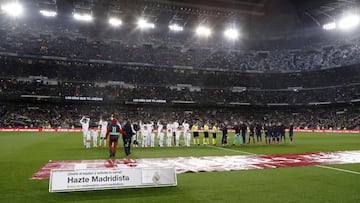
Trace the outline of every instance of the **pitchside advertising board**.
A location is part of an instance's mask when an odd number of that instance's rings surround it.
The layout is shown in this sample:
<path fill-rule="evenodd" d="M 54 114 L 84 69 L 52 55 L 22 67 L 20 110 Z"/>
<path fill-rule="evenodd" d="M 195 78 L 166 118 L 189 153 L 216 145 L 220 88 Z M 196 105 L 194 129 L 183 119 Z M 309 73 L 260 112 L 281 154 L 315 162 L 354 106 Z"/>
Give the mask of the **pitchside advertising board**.
<path fill-rule="evenodd" d="M 51 170 L 49 185 L 49 192 L 66 192 L 75 191 L 98 190 L 130 188 L 153 187 L 160 187 L 177 186 L 177 180 L 174 166 L 173 167 L 152 168 L 148 167 L 145 168 L 117 168 L 91 169 L 69 170 L 60 170 L 55 169 Z"/>
<path fill-rule="evenodd" d="M 82 129 L 80 128 L 0 128 L 0 132 L 82 132 Z M 360 133 L 360 130 L 332 130 L 324 129 L 320 130 L 312 129 L 294 129 L 294 132 L 307 132 L 326 133 Z M 231 129 L 230 128 L 228 132 L 235 132 L 235 131 Z M 153 132 L 157 132 L 156 128 Z M 199 132 L 203 132 L 200 128 Z M 285 130 L 288 132 L 288 129 Z"/>

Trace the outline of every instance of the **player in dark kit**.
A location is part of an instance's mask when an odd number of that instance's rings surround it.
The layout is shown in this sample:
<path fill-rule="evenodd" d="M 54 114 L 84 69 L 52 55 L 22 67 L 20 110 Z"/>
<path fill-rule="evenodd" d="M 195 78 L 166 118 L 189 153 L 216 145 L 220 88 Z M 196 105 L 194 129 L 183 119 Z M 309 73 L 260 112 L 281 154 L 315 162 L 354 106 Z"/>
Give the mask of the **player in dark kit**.
<path fill-rule="evenodd" d="M 261 132 L 262 134 L 261 130 L 262 132 L 262 127 L 258 122 L 255 126 L 255 132 L 257 140 L 257 143 L 262 143 L 262 137 Z"/>
<path fill-rule="evenodd" d="M 275 143 L 280 144 L 281 130 L 281 124 L 279 121 L 276 127 L 276 136 L 277 134 L 276 138 L 277 142 Z"/>
<path fill-rule="evenodd" d="M 228 144 L 227 142 L 228 136 L 227 122 L 223 123 L 221 128 L 222 132 L 222 146 L 224 146 Z"/>
<path fill-rule="evenodd" d="M 131 143 L 131 139 L 132 137 L 135 133 L 131 124 L 129 120 L 128 120 L 123 127 L 123 141 L 125 153 L 126 157 L 127 157 L 131 154 L 130 149 Z"/>
<path fill-rule="evenodd" d="M 140 130 L 140 126 L 138 124 L 134 123 L 133 126 L 134 131 L 135 129 L 135 133 L 133 137 L 134 137 L 133 140 L 133 145 L 134 147 L 138 147 L 139 143 L 138 138 L 138 131 Z"/>
<path fill-rule="evenodd" d="M 270 128 L 271 144 L 274 144 L 276 140 L 276 127 L 275 123 L 271 123 Z"/>
<path fill-rule="evenodd" d="M 252 139 L 254 144 L 255 144 L 255 140 L 254 136 L 255 132 L 255 125 L 254 124 L 250 124 L 249 129 L 250 133 L 249 131 L 248 145 L 249 144 L 251 139 Z"/>
<path fill-rule="evenodd" d="M 290 124 L 289 128 L 289 132 L 290 144 L 292 144 L 293 140 L 293 127 L 294 129 L 293 124 Z"/>
<path fill-rule="evenodd" d="M 285 144 L 286 142 L 285 134 L 286 128 L 281 122 L 279 125 L 280 143 L 283 139 Z"/>
<path fill-rule="evenodd" d="M 265 125 L 263 127 L 264 132 L 265 136 L 265 140 L 266 144 L 268 144 L 268 140 L 269 130 L 268 125 L 266 122 Z"/>
<path fill-rule="evenodd" d="M 238 122 L 235 122 L 235 128 L 234 126 L 235 132 L 233 141 L 233 145 L 235 145 L 237 141 L 238 139 L 240 144 L 241 144 L 240 136 L 241 130 L 241 126 L 236 123 Z"/>
<path fill-rule="evenodd" d="M 123 132 L 120 125 L 119 124 L 117 120 L 118 119 L 113 118 L 112 121 L 112 122 L 108 127 L 105 139 L 107 139 L 109 136 L 109 149 L 110 159 L 114 159 L 115 158 L 118 142 L 119 136 L 124 133 Z"/>
<path fill-rule="evenodd" d="M 275 122 L 274 127 L 274 132 L 273 130 L 274 134 L 274 138 L 273 139 L 276 144 L 279 144 L 280 142 L 280 133 L 281 129 L 280 124 L 279 122 L 277 126 Z"/>
<path fill-rule="evenodd" d="M 244 145 L 246 143 L 246 139 L 247 127 L 245 123 L 243 122 L 241 122 L 240 129 L 241 127 L 242 142 Z"/>

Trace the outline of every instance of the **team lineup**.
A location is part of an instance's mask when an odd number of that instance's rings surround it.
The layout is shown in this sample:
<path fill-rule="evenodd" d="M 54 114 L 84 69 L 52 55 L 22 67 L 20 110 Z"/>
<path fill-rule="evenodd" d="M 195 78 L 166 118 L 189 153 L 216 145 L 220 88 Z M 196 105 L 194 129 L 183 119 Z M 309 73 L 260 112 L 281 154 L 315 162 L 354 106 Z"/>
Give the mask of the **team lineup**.
<path fill-rule="evenodd" d="M 115 159 L 117 148 L 119 138 L 122 136 L 126 158 L 130 155 L 130 146 L 146 148 L 147 147 L 155 147 L 155 142 L 160 147 L 179 147 L 183 142 L 183 146 L 187 147 L 191 147 L 191 140 L 193 140 L 193 145 L 197 146 L 204 145 L 204 146 L 211 145 L 216 146 L 217 133 L 221 133 L 221 146 L 226 146 L 230 144 L 234 146 L 238 143 L 242 146 L 248 144 L 262 144 L 264 136 L 266 144 L 275 144 L 286 143 L 286 130 L 288 127 L 288 134 L 291 145 L 293 141 L 293 125 L 286 127 L 281 122 L 275 123 L 267 123 L 263 125 L 256 123 L 235 122 L 230 126 L 227 121 L 223 122 L 218 127 L 216 123 L 211 125 L 204 123 L 201 127 L 197 122 L 191 125 L 185 120 L 181 124 L 177 121 L 165 123 L 163 120 L 159 120 L 156 124 L 152 121 L 146 122 L 131 123 L 129 120 L 125 119 L 122 126 L 120 122 L 112 115 L 109 122 L 100 117 L 99 121 L 96 123 L 98 127 L 90 128 L 90 118 L 83 116 L 80 121 L 82 126 L 83 138 L 83 144 L 85 148 L 91 148 L 91 142 L 93 147 L 109 147 L 109 155 L 110 159 Z M 233 143 L 228 143 L 229 138 L 228 133 L 232 129 L 234 132 Z M 202 143 L 200 141 L 200 132 L 203 136 Z"/>

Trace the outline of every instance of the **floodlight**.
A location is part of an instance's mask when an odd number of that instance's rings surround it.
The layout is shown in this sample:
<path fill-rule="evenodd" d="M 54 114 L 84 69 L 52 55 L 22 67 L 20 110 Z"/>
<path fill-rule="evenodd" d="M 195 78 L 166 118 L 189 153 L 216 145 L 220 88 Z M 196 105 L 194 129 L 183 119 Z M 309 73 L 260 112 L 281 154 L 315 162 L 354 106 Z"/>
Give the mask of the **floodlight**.
<path fill-rule="evenodd" d="M 43 16 L 48 17 L 53 17 L 57 16 L 57 12 L 56 11 L 48 10 L 40 10 L 40 12 Z"/>
<path fill-rule="evenodd" d="M 109 17 L 109 24 L 115 27 L 120 27 L 118 26 L 122 25 L 122 21 L 118 18 L 111 17 L 110 19 Z"/>
<path fill-rule="evenodd" d="M 335 22 L 329 22 L 331 23 L 324 24 L 323 27 L 324 30 L 331 30 L 336 29 L 337 25 Z"/>
<path fill-rule="evenodd" d="M 179 24 L 171 24 L 170 26 L 169 24 L 169 28 L 171 31 L 180 32 L 178 31 L 183 31 L 183 27 L 178 25 Z"/>
<path fill-rule="evenodd" d="M 142 29 L 155 28 L 155 25 L 152 23 L 147 22 L 145 19 L 139 19 L 137 23 L 139 28 Z"/>
<path fill-rule="evenodd" d="M 349 29 L 354 27 L 358 25 L 360 21 L 360 20 L 359 16 L 355 15 L 350 15 L 345 17 L 339 21 L 339 28 L 342 29 Z"/>
<path fill-rule="evenodd" d="M 74 19 L 81 21 L 92 21 L 93 19 L 94 18 L 90 15 L 92 14 L 86 14 L 74 13 L 73 15 Z"/>
<path fill-rule="evenodd" d="M 9 15 L 14 17 L 21 16 L 23 13 L 23 8 L 21 4 L 17 3 L 7 3 L 9 4 L 5 4 L 1 6 L 1 10 L 2 10 Z"/>
<path fill-rule="evenodd" d="M 196 33 L 196 34 L 200 36 L 204 36 L 206 37 L 210 36 L 211 32 L 211 30 L 207 27 L 203 26 L 199 26 L 198 28 L 197 26 Z"/>
<path fill-rule="evenodd" d="M 227 37 L 229 39 L 234 40 L 238 39 L 239 35 L 239 33 L 237 29 L 236 29 L 230 28 L 232 29 L 226 29 L 224 32 L 225 37 Z"/>

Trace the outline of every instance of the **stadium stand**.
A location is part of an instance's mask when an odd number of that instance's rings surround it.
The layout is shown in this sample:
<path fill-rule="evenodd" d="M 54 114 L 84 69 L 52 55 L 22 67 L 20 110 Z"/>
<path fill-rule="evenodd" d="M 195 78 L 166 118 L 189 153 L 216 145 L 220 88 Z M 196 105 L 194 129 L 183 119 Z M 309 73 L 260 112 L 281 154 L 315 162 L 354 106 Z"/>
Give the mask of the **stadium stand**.
<path fill-rule="evenodd" d="M 151 35 L 146 37 L 142 36 L 140 41 L 135 35 L 133 38 L 117 39 L 98 39 L 85 32 L 80 32 L 78 29 L 63 25 L 57 26 L 52 26 L 45 24 L 33 24 L 21 26 L 10 22 L 3 22 L 0 31 L 0 38 L 1 42 L 0 47 L 1 55 L 14 54 L 18 54 L 22 56 L 54 58 L 63 57 L 68 60 L 99 60 L 103 62 L 108 62 L 125 64 L 134 63 L 155 67 L 163 66 L 168 67 L 177 67 L 182 66 L 195 69 L 206 69 L 247 72 L 286 72 L 316 70 L 330 68 L 347 65 L 351 65 L 359 63 L 360 43 L 360 38 L 355 36 L 351 38 L 342 40 L 338 40 L 326 43 L 316 43 L 292 49 L 284 48 L 275 49 L 271 47 L 260 49 L 249 49 L 239 50 L 234 48 L 224 47 L 220 47 L 216 44 L 209 46 L 200 45 L 193 43 L 191 47 L 185 46 L 187 38 L 180 38 L 171 42 L 168 37 Z"/>
<path fill-rule="evenodd" d="M 118 111 L 134 120 L 147 119 L 153 120 L 166 119 L 165 114 L 169 120 L 186 118 L 203 122 L 208 121 L 214 122 L 244 120 L 248 122 L 263 122 L 283 121 L 288 125 L 291 121 L 299 128 L 319 128 L 360 129 L 359 119 L 360 87 L 360 71 L 358 67 L 360 60 L 360 36 L 356 34 L 345 37 L 341 36 L 325 37 L 321 33 L 312 38 L 295 36 L 276 40 L 267 40 L 242 39 L 241 46 L 214 40 L 194 40 L 186 34 L 176 36 L 162 33 L 133 33 L 128 28 L 120 31 L 108 29 L 100 33 L 94 31 L 98 27 L 80 25 L 66 20 L 31 19 L 19 21 L 2 18 L 0 22 L 0 100 L 2 104 L 0 110 L 0 127 L 14 126 L 39 127 L 53 126 L 65 128 L 78 125 L 79 115 L 88 115 L 96 119 L 100 114 L 109 115 L 110 106 L 118 106 Z"/>
<path fill-rule="evenodd" d="M 263 123 L 281 121 L 287 124 L 292 123 L 298 128 L 353 129 L 360 129 L 358 104 L 360 100 L 359 75 L 357 66 L 352 66 L 300 73 L 281 73 L 275 74 L 253 73 L 237 73 L 226 71 L 194 70 L 186 71 L 182 69 L 154 68 L 93 63 L 64 62 L 53 60 L 43 60 L 14 57 L 1 57 L 3 77 L 0 81 L 0 93 L 3 103 L 1 111 L 1 127 L 59 127 L 63 128 L 78 127 L 79 115 L 88 115 L 95 119 L 102 115 L 110 115 L 114 105 L 118 107 L 117 111 L 134 120 L 164 120 L 185 119 L 190 121 L 203 123 L 207 121 L 212 123 L 227 120 L 231 123 L 240 120 Z M 43 74 L 36 76 L 32 75 L 40 72 Z"/>

